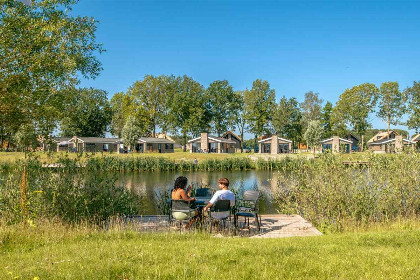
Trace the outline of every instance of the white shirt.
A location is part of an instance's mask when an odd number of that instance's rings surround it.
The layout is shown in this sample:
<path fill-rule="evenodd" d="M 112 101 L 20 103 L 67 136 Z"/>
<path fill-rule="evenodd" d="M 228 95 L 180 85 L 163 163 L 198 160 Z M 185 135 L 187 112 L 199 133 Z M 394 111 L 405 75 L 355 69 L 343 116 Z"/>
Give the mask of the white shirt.
<path fill-rule="evenodd" d="M 209 202 L 213 204 L 213 205 L 219 200 L 230 200 L 230 205 L 232 208 L 235 204 L 235 195 L 232 191 L 228 190 L 218 190 L 213 196 Z"/>

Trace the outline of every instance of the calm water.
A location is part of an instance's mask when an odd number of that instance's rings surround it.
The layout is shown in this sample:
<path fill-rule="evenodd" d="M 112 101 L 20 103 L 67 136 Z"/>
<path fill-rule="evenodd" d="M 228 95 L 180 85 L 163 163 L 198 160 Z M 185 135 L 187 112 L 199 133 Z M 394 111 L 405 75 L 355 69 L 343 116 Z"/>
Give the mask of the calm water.
<path fill-rule="evenodd" d="M 274 207 L 271 202 L 271 189 L 277 185 L 277 172 L 269 171 L 261 171 L 251 170 L 249 171 L 205 172 L 206 171 L 188 172 L 145 172 L 139 173 L 119 174 L 117 183 L 122 184 L 144 197 L 145 214 L 158 214 L 155 197 L 156 190 L 162 192 L 165 190 L 172 189 L 175 178 L 182 175 L 189 179 L 189 184 L 196 186 L 208 186 L 216 190 L 217 188 L 217 182 L 219 178 L 224 177 L 228 178 L 230 182 L 230 187 L 239 188 L 245 190 L 258 188 L 263 194 L 263 198 L 260 204 L 260 211 L 263 213 L 276 213 Z"/>

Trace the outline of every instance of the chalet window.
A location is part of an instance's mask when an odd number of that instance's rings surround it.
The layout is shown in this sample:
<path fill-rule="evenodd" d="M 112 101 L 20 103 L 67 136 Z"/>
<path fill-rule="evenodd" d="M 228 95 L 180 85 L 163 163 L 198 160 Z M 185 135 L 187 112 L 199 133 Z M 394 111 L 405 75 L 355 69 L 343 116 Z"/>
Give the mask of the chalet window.
<path fill-rule="evenodd" d="M 108 151 L 109 149 L 109 148 L 108 144 L 103 144 L 103 151 Z"/>

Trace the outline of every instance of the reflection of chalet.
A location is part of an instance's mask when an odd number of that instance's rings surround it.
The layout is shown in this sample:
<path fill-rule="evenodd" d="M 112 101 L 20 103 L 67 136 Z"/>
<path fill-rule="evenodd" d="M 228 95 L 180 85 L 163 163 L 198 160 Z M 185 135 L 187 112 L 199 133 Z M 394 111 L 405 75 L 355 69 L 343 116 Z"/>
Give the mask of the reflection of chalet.
<path fill-rule="evenodd" d="M 322 149 L 323 152 L 327 150 L 331 150 L 334 153 L 340 153 L 338 152 L 345 153 L 350 153 L 350 146 L 352 145 L 352 141 L 338 137 L 339 136 L 334 136 L 332 137 L 321 141 Z"/>
<path fill-rule="evenodd" d="M 231 131 L 227 131 L 222 135 L 222 139 L 223 138 L 234 141 L 236 143 L 235 146 L 236 149 L 240 149 L 242 141 L 240 137 L 233 132 Z"/>
<path fill-rule="evenodd" d="M 201 136 L 188 141 L 188 148 L 191 152 L 214 153 L 235 153 L 235 147 L 237 143 L 233 140 L 230 140 L 225 138 L 212 136 L 207 133 L 201 133 Z"/>
<path fill-rule="evenodd" d="M 279 154 L 284 153 L 291 153 L 292 151 L 292 141 L 282 138 L 281 138 L 276 135 L 272 135 L 271 137 L 265 138 L 259 141 L 258 140 L 259 146 L 259 153 Z"/>

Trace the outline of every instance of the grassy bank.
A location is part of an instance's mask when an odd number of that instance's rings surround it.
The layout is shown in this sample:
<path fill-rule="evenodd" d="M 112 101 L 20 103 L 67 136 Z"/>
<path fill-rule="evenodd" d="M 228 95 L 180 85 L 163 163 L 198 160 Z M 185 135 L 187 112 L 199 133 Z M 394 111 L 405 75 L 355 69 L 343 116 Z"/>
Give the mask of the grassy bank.
<path fill-rule="evenodd" d="M 104 232 L 81 227 L 75 228 L 47 224 L 34 227 L 25 227 L 17 226 L 0 228 L 0 279 L 21 279 L 71 279 L 361 279 L 416 279 L 420 273 L 420 232 L 418 227 L 411 229 L 398 228 L 390 229 L 381 229 L 365 232 L 326 235 L 317 237 L 275 239 L 221 238 L 213 237 L 203 234 L 187 234 L 171 233 L 167 234 L 137 233 L 131 231 L 115 230 Z"/>

